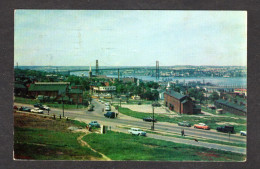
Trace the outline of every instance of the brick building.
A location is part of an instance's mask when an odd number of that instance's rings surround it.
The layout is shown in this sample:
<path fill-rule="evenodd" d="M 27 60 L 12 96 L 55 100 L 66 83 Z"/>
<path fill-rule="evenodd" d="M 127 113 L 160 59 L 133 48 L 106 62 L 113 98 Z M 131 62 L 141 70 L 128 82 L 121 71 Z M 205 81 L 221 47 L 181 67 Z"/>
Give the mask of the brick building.
<path fill-rule="evenodd" d="M 172 90 L 168 91 L 167 90 L 164 94 L 164 100 L 165 106 L 169 108 L 171 110 L 181 114 L 192 114 L 194 113 L 193 109 L 195 106 L 193 103 L 191 98 L 185 95 L 183 95 L 179 93 Z M 197 111 L 196 111 L 197 113 L 199 112 Z"/>
<path fill-rule="evenodd" d="M 219 108 L 223 109 L 223 112 L 226 113 L 230 113 L 238 115 L 243 115 L 244 117 L 247 113 L 247 109 L 246 106 L 245 106 L 241 104 L 241 105 L 230 102 L 230 101 L 220 99 L 216 101 L 215 101 L 214 105 L 215 104 L 217 108 Z"/>
<path fill-rule="evenodd" d="M 51 97 L 56 97 L 54 98 L 62 97 L 60 96 L 62 93 L 66 94 L 68 92 L 69 88 L 70 82 L 35 82 L 35 83 L 30 85 L 28 89 L 28 95 L 33 97 L 36 98 L 40 95 Z"/>

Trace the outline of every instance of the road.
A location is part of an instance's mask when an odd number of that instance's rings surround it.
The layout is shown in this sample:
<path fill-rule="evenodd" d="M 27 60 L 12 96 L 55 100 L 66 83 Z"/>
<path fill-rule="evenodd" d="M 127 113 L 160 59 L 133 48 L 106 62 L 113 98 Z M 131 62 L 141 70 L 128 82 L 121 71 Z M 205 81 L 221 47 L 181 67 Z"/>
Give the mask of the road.
<path fill-rule="evenodd" d="M 184 129 L 186 136 L 192 136 L 198 140 L 203 139 L 207 139 L 220 141 L 241 144 L 246 144 L 246 137 L 243 137 L 237 134 L 233 134 L 229 135 L 225 133 L 217 132 L 214 130 L 203 130 L 185 127 L 182 127 L 172 123 L 162 122 L 156 122 L 155 125 L 155 131 L 160 133 L 161 132 L 165 134 L 159 134 L 148 133 L 147 136 L 153 138 L 181 143 L 210 148 L 219 149 L 227 151 L 230 151 L 238 153 L 246 154 L 246 148 L 231 146 L 224 145 L 212 143 L 200 142 L 202 141 L 196 142 L 193 140 L 183 139 L 174 137 L 166 136 L 165 133 L 168 135 L 180 135 L 181 130 Z M 98 121 L 101 125 L 111 126 L 112 130 L 116 130 L 122 132 L 127 132 L 127 129 L 121 128 L 120 126 L 137 127 L 144 129 L 151 129 L 152 123 L 148 122 L 144 122 L 140 119 L 135 118 L 121 114 L 119 114 L 118 118 L 114 119 L 105 118 L 104 115 L 105 112 L 101 112 L 105 105 L 93 99 L 92 103 L 95 107 L 94 106 L 94 111 L 88 111 L 85 109 L 65 110 L 65 116 L 71 118 L 86 122 L 87 123 L 94 120 Z M 60 109 L 51 108 L 50 115 L 55 114 L 57 118 L 60 114 L 62 117 L 62 110 Z M 33 108 L 33 106 L 19 103 L 15 103 L 18 107 L 23 106 Z M 116 111 L 113 107 L 112 111 Z"/>

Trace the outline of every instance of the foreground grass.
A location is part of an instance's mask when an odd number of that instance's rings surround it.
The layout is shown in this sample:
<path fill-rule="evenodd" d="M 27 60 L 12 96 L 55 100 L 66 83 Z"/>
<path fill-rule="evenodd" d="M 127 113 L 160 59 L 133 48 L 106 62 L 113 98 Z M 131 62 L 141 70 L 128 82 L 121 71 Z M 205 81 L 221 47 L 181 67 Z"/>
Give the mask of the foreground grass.
<path fill-rule="evenodd" d="M 210 126 L 213 130 L 222 125 L 218 125 L 217 123 L 227 122 L 232 123 L 237 123 L 240 125 L 231 125 L 235 127 L 235 132 L 239 133 L 241 130 L 245 131 L 246 129 L 246 120 L 243 118 L 235 117 L 237 118 L 229 117 L 217 117 L 205 116 L 197 117 L 189 115 L 183 115 L 179 117 L 177 117 L 171 118 L 165 115 L 161 114 L 155 114 L 154 116 L 158 121 L 163 122 L 177 123 L 183 121 L 187 121 L 193 125 L 199 123 L 204 123 Z M 143 118 L 151 116 L 152 118 L 152 113 L 146 113 L 133 111 L 128 108 L 126 108 L 120 107 L 119 109 L 120 113 L 133 117 L 143 119 Z"/>
<path fill-rule="evenodd" d="M 159 140 L 154 139 L 145 137 L 133 136 L 128 134 L 109 131 L 107 134 L 100 135 L 95 133 L 87 135 L 83 138 L 91 147 L 100 152 L 104 154 L 113 160 L 141 160 L 164 161 L 244 161 L 246 156 L 244 155 L 229 152 L 221 151 L 199 147 Z"/>
<path fill-rule="evenodd" d="M 58 120 L 58 119 L 55 120 L 42 117 L 39 117 L 35 115 L 22 114 L 16 113 L 15 117 L 14 140 L 14 155 L 16 159 L 24 159 L 47 160 L 85 160 L 98 159 L 102 156 L 94 152 L 88 148 L 80 145 L 77 140 L 78 137 L 84 133 L 76 133 L 70 132 L 67 128 L 70 126 L 80 127 L 83 123 L 77 123 L 73 121 Z"/>
<path fill-rule="evenodd" d="M 31 99 L 19 97 L 15 97 L 15 98 L 14 102 L 28 104 L 34 105 L 33 104 L 39 103 L 39 101 L 35 99 Z M 75 109 L 86 108 L 86 106 L 82 105 L 78 105 L 64 104 L 64 109 Z M 46 105 L 52 108 L 62 108 L 62 104 L 54 103 L 43 103 L 41 104 Z"/>

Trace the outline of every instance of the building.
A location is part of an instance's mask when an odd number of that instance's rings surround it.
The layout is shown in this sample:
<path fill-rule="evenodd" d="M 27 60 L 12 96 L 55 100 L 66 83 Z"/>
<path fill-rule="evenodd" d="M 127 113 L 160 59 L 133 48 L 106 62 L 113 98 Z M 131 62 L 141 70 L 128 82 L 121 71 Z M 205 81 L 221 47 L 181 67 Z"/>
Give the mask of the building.
<path fill-rule="evenodd" d="M 139 79 L 132 77 L 124 77 L 126 78 L 122 78 L 123 83 L 128 83 L 129 82 L 133 83 L 137 83 L 137 80 Z"/>
<path fill-rule="evenodd" d="M 226 100 L 218 99 L 220 100 L 215 101 L 215 103 L 214 103 L 217 108 L 219 108 L 223 109 L 223 113 L 230 113 L 238 115 L 243 115 L 244 117 L 247 113 L 247 109 L 246 106 L 233 103 Z"/>
<path fill-rule="evenodd" d="M 28 89 L 28 96 L 34 96 L 32 97 L 37 98 L 39 94 L 40 95 L 52 97 L 60 97 L 62 93 L 63 95 L 64 93 L 65 95 L 69 88 L 70 82 L 35 82 L 35 83 L 30 85 Z"/>
<path fill-rule="evenodd" d="M 241 95 L 247 96 L 247 89 L 234 89 L 234 93 L 239 93 L 237 94 Z"/>
<path fill-rule="evenodd" d="M 95 86 L 97 87 L 93 87 L 94 94 L 95 93 L 100 93 L 105 94 L 112 93 L 116 91 L 116 86 Z"/>
<path fill-rule="evenodd" d="M 193 108 L 194 106 L 191 98 L 185 95 L 183 95 L 179 93 L 172 90 L 169 90 L 164 93 L 164 102 L 165 106 L 169 108 L 171 110 L 181 114 L 193 114 Z"/>
<path fill-rule="evenodd" d="M 83 102 L 83 90 L 82 90 L 78 88 L 71 88 L 68 92 L 67 94 L 68 96 L 71 100 L 73 104 L 82 104 Z"/>

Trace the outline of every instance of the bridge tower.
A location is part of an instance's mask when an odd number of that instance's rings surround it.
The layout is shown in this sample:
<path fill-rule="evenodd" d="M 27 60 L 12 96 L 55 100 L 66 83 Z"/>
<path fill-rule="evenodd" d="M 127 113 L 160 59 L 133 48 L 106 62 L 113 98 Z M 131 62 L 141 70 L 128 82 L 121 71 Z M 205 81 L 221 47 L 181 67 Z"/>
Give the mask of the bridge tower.
<path fill-rule="evenodd" d="M 98 60 L 96 60 L 96 75 L 99 75 L 99 69 Z"/>
<path fill-rule="evenodd" d="M 159 74 L 160 76 L 159 69 L 159 61 L 156 61 L 156 79 L 159 79 Z"/>

